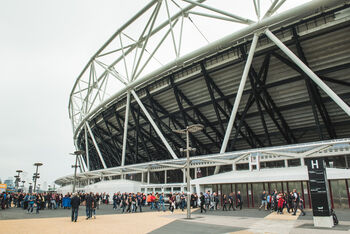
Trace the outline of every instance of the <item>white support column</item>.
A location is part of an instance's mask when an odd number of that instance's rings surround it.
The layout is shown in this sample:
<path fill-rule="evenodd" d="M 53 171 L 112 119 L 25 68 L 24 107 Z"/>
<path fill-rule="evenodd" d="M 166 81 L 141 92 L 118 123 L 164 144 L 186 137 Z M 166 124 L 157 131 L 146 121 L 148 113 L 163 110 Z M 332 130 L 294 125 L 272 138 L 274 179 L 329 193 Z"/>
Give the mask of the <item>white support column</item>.
<path fill-rule="evenodd" d="M 256 159 L 257 160 L 256 163 L 256 168 L 259 172 L 260 170 L 260 163 L 261 155 L 259 154 Z"/>
<path fill-rule="evenodd" d="M 134 97 L 148 119 L 153 127 L 157 133 L 157 134 L 161 139 L 164 144 L 170 153 L 171 155 L 174 159 L 178 159 L 178 158 L 173 150 L 170 146 L 169 144 L 157 126 L 147 110 L 139 98 L 134 90 L 131 90 L 131 92 Z"/>
<path fill-rule="evenodd" d="M 186 183 L 186 176 L 185 169 L 182 169 L 183 175 L 183 183 Z"/>
<path fill-rule="evenodd" d="M 147 184 L 150 184 L 150 171 L 148 169 L 147 174 Z"/>
<path fill-rule="evenodd" d="M 144 172 L 141 172 L 141 183 L 144 183 Z"/>
<path fill-rule="evenodd" d="M 220 154 L 225 153 L 227 147 L 228 141 L 230 137 L 232 129 L 238 109 L 243 92 L 247 78 L 251 65 L 255 50 L 258 40 L 259 37 L 257 33 L 255 33 L 251 45 L 246 63 L 244 69 L 239 87 L 237 93 L 234 104 L 229 121 L 225 135 L 224 140 L 221 147 Z M 214 170 L 217 171 L 217 169 Z"/>
<path fill-rule="evenodd" d="M 194 171 L 194 178 L 197 179 L 197 168 L 195 166 Z"/>
<path fill-rule="evenodd" d="M 85 172 L 86 170 L 85 171 L 86 166 L 82 157 L 82 155 L 78 155 L 78 157 L 80 168 L 80 172 Z"/>
<path fill-rule="evenodd" d="M 236 171 L 236 163 L 233 163 L 232 166 L 232 171 Z"/>
<path fill-rule="evenodd" d="M 253 158 L 251 154 L 249 157 L 249 171 L 252 171 L 253 169 L 253 163 L 252 162 Z"/>
<path fill-rule="evenodd" d="M 266 36 L 278 46 L 295 64 L 301 69 L 331 98 L 340 108 L 344 110 L 347 115 L 350 116 L 350 107 L 332 90 L 307 66 L 286 46 L 270 31 L 267 28 L 265 31 Z"/>
<path fill-rule="evenodd" d="M 305 166 L 305 161 L 303 157 L 301 157 L 300 160 L 301 166 Z"/>
<path fill-rule="evenodd" d="M 126 147 L 127 141 L 128 122 L 129 115 L 130 99 L 130 91 L 128 91 L 127 94 L 127 99 L 125 115 L 124 124 L 123 144 L 122 153 L 122 159 L 121 166 L 124 166 L 125 164 Z"/>
<path fill-rule="evenodd" d="M 88 123 L 89 122 L 85 122 L 85 124 L 93 141 L 93 143 L 97 151 L 99 157 L 102 163 L 104 168 L 108 168 L 107 167 L 105 163 L 101 153 L 98 146 L 94 136 L 90 127 Z"/>
<path fill-rule="evenodd" d="M 288 166 L 288 160 L 286 159 L 285 158 L 284 162 L 286 169 Z"/>
<path fill-rule="evenodd" d="M 164 178 L 164 184 L 167 184 L 167 170 L 165 170 L 164 172 L 164 176 L 165 180 Z"/>
<path fill-rule="evenodd" d="M 84 126 L 85 138 L 85 147 L 86 145 L 85 149 L 86 148 L 85 150 L 87 162 L 87 171 L 90 171 L 90 167 L 89 156 L 89 150 L 88 146 L 89 147 L 88 143 L 88 139 L 87 130 L 86 126 Z"/>

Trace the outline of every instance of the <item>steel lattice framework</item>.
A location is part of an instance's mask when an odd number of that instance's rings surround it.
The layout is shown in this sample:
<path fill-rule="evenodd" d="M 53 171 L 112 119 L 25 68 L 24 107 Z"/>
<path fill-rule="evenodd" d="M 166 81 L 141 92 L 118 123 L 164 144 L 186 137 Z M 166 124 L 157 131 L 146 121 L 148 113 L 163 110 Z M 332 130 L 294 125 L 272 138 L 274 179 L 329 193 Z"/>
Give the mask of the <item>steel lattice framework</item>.
<path fill-rule="evenodd" d="M 253 20 L 234 14 L 223 6 L 213 6 L 215 1 L 169 0 L 153 0 L 114 33 L 110 39 L 93 55 L 75 82 L 69 101 L 69 113 L 72 123 L 76 148 L 88 152 L 79 159 L 88 171 L 119 167 L 123 168 L 127 165 L 169 159 L 178 160 L 181 155 L 180 148 L 185 146 L 185 139 L 172 130 L 199 123 L 206 127 L 202 132 L 190 135 L 191 143 L 197 150 L 196 155 L 225 155 L 225 152 L 349 137 L 350 127 L 350 41 L 350 21 L 349 0 L 313 0 L 293 9 L 275 14 L 287 0 L 275 0 L 264 10 L 259 0 L 254 0 L 250 2 L 257 19 Z M 217 27 L 219 38 L 211 43 L 198 25 L 200 17 Z M 191 30 L 197 32 L 198 37 L 186 38 Z M 215 173 L 219 172 L 220 163 L 216 163 Z M 215 27 L 210 31 L 216 35 Z M 230 31 L 231 27 L 236 27 L 234 32 Z"/>

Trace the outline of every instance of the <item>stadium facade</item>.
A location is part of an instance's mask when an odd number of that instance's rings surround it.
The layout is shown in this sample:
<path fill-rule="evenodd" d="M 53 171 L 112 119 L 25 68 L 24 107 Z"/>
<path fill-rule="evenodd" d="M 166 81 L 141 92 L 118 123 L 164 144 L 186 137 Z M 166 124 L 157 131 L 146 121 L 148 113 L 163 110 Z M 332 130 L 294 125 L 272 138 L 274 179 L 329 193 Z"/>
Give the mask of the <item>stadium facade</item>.
<path fill-rule="evenodd" d="M 258 0 L 252 1 L 258 20 L 254 21 L 225 11 L 225 6 L 212 6 L 210 1 L 156 1 L 151 1 L 116 32 L 93 56 L 77 79 L 70 96 L 69 112 L 72 123 L 76 148 L 87 152 L 79 157 L 81 172 L 77 175 L 81 189 L 91 183 L 124 179 L 141 182 L 140 188 L 144 191 L 185 191 L 185 157 L 182 148 L 186 147 L 186 137 L 173 131 L 195 124 L 203 124 L 204 130 L 189 135 L 191 145 L 195 150 L 191 157 L 190 170 L 192 190 L 199 192 L 207 189 L 225 193 L 240 190 L 244 196 L 244 204 L 251 208 L 259 199 L 258 194 L 264 189 L 269 191 L 275 189 L 286 191 L 297 187 L 310 207 L 308 179 L 304 161 L 313 157 L 324 157 L 329 169 L 329 184 L 333 190 L 331 198 L 334 207 L 350 207 L 349 183 L 350 143 L 350 8 L 349 1 L 339 0 L 314 0 L 289 10 L 275 14 L 285 1 L 274 1 L 264 13 Z M 245 25 L 232 32 L 183 55 L 180 50 L 185 43 L 185 23 L 190 23 L 207 40 L 193 20 L 194 16 L 212 20 L 221 27 L 229 28 L 228 24 Z M 73 182 L 73 175 L 68 175 L 55 180 L 58 185 L 67 186 Z M 135 37 L 130 27 L 139 26 L 139 34 Z M 162 48 L 167 54 L 160 60 Z"/>

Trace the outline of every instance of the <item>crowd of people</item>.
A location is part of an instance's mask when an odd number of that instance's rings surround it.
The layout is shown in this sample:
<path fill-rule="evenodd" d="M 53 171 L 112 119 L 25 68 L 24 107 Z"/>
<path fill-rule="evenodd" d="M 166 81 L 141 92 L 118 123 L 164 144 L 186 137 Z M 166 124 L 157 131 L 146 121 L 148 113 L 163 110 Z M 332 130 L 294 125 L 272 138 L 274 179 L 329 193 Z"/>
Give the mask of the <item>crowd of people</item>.
<path fill-rule="evenodd" d="M 3 192 L 0 197 L 1 208 L 3 209 L 13 207 L 23 208 L 25 210 L 32 213 L 35 206 L 36 213 L 39 213 L 39 210 L 42 210 L 46 208 L 51 209 L 56 209 L 59 207 L 67 208 L 70 206 L 70 202 L 68 200 L 68 195 L 64 196 L 62 194 L 52 193 L 8 193 Z"/>
<path fill-rule="evenodd" d="M 267 194 L 265 190 L 261 195 L 261 206 L 258 208 L 260 209 L 264 208 L 264 210 L 268 210 L 272 212 L 274 211 L 278 214 L 283 214 L 283 210 L 286 209 L 288 213 L 292 213 L 292 215 L 296 215 L 297 210 L 300 209 L 302 215 L 304 216 L 305 214 L 303 206 L 304 202 L 300 195 L 296 190 L 297 189 L 293 189 L 293 191 L 288 193 L 278 192 L 275 189 L 271 194 Z"/>
<path fill-rule="evenodd" d="M 106 193 L 68 193 L 65 195 L 57 193 L 7 193 L 3 192 L 0 196 L 0 201 L 1 209 L 16 207 L 24 209 L 29 213 L 33 213 L 34 208 L 37 214 L 40 210 L 49 209 L 56 209 L 60 208 L 67 209 L 72 209 L 72 222 L 77 221 L 79 206 L 85 206 L 86 210 L 86 219 L 96 218 L 96 209 L 99 209 L 100 204 L 110 204 L 110 196 Z M 117 192 L 111 198 L 114 210 L 119 210 L 123 213 L 143 212 L 144 207 L 148 206 L 150 210 L 161 211 L 165 212 L 168 208 L 172 213 L 176 209 L 184 210 L 187 205 L 187 195 L 183 192 L 166 194 L 162 193 L 151 193 L 147 194 L 139 192 L 135 193 L 123 193 Z M 243 202 L 240 191 L 236 193 L 223 194 L 207 191 L 198 195 L 195 193 L 191 194 L 190 201 L 190 207 L 195 208 L 200 207 L 200 213 L 213 210 L 217 210 L 228 211 L 237 209 L 242 210 Z M 289 193 L 278 192 L 275 190 L 270 194 L 263 191 L 261 195 L 261 205 L 258 210 L 264 209 L 272 212 L 274 211 L 282 215 L 285 208 L 288 213 L 295 215 L 299 208 L 304 216 L 303 201 L 299 194 L 295 189 Z"/>
<path fill-rule="evenodd" d="M 71 207 L 71 200 L 72 194 L 68 193 L 65 195 L 58 193 L 54 193 L 50 192 L 46 193 L 20 193 L 22 192 L 14 193 L 10 193 L 4 192 L 0 194 L 0 208 L 5 209 L 13 207 L 21 208 L 25 210 L 29 213 L 32 213 L 35 208 L 37 214 L 40 210 L 49 209 L 59 209 L 57 208 L 70 209 Z M 104 193 L 100 194 L 96 193 L 94 196 L 98 203 L 100 200 L 106 204 L 109 199 L 109 195 Z M 84 192 L 79 195 L 83 198 L 87 195 Z M 84 199 L 81 200 L 84 201 Z"/>

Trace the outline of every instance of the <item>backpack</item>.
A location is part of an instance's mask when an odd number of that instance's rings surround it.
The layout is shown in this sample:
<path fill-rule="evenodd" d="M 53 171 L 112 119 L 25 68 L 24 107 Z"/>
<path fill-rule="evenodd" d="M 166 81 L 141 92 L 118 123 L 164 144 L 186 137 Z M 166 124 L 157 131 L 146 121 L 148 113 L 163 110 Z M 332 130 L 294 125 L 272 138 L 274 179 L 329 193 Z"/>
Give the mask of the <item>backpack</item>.
<path fill-rule="evenodd" d="M 338 225 L 339 222 L 337 217 L 333 209 L 331 209 L 331 213 L 333 220 L 334 225 Z"/>

